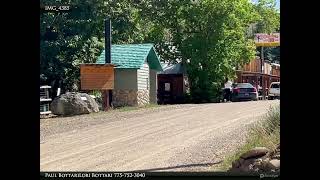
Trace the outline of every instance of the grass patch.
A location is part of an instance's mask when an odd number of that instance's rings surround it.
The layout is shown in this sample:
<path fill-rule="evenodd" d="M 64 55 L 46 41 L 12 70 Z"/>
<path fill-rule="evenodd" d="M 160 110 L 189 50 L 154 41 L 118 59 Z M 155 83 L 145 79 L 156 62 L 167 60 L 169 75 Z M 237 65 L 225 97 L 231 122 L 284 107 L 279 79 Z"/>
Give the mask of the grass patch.
<path fill-rule="evenodd" d="M 130 111 L 142 109 L 151 108 L 155 108 L 160 106 L 161 105 L 150 103 L 152 104 L 148 104 L 144 106 L 128 106 L 117 108 L 117 110 L 119 110 L 121 112 Z"/>
<path fill-rule="evenodd" d="M 130 111 L 134 110 L 138 110 L 139 108 L 140 107 L 131 106 L 133 107 L 129 106 L 124 106 L 126 107 L 122 107 L 115 109 L 118 110 L 121 112 Z"/>
<path fill-rule="evenodd" d="M 254 125 L 250 130 L 245 144 L 238 148 L 236 152 L 226 157 L 225 159 L 218 168 L 218 169 L 222 171 L 226 171 L 232 166 L 232 162 L 240 158 L 241 154 L 255 147 L 266 147 L 270 149 L 271 150 L 275 149 L 280 142 L 280 106 L 279 106 L 270 107 L 268 113 L 264 116 L 262 120 L 255 124 Z"/>
<path fill-rule="evenodd" d="M 157 104 L 151 103 L 149 104 L 148 104 L 142 107 L 143 108 L 155 108 L 160 106 L 162 106 Z"/>

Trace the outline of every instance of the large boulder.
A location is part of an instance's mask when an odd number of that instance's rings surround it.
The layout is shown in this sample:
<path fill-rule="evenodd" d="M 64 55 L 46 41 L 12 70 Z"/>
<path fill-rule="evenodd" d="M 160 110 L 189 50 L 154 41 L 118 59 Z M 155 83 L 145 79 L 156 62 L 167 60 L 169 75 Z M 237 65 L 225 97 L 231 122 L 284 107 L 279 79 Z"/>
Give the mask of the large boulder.
<path fill-rule="evenodd" d="M 69 93 L 64 94 L 59 97 L 55 98 L 51 104 L 51 111 L 53 114 L 60 115 L 72 115 L 87 114 L 93 112 L 98 112 L 99 110 L 99 106 L 91 96 L 85 93 L 67 92 Z"/>
<path fill-rule="evenodd" d="M 242 154 L 239 159 L 238 159 L 233 162 L 232 161 L 232 166 L 229 170 L 229 172 L 235 172 L 239 173 L 245 172 L 243 173 L 257 172 L 261 173 L 268 172 L 280 172 L 280 146 L 278 146 L 274 151 L 270 151 L 268 148 L 262 147 L 256 147 Z"/>
<path fill-rule="evenodd" d="M 242 154 L 241 157 L 242 158 L 244 159 L 257 158 L 261 157 L 265 155 L 269 152 L 269 151 L 270 150 L 264 147 L 256 147 Z"/>

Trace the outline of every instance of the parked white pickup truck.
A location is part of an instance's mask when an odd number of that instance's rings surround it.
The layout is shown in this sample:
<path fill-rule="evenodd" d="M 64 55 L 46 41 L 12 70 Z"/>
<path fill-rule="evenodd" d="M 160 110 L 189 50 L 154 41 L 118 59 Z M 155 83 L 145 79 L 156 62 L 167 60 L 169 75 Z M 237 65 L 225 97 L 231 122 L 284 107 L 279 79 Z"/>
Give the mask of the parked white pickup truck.
<path fill-rule="evenodd" d="M 269 100 L 277 98 L 280 99 L 280 82 L 272 82 L 269 89 L 268 98 Z"/>

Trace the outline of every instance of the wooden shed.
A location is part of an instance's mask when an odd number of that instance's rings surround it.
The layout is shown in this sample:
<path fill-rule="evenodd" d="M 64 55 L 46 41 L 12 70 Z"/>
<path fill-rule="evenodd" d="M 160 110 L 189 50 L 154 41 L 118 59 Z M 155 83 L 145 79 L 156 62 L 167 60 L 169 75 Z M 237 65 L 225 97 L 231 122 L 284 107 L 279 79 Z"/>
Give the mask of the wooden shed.
<path fill-rule="evenodd" d="M 112 92 L 112 100 L 111 104 L 115 107 L 124 106 L 140 106 L 145 105 L 151 103 L 157 103 L 157 72 L 162 71 L 162 67 L 160 63 L 160 60 L 154 48 L 153 44 L 124 44 L 120 45 L 111 45 L 111 63 L 115 65 L 114 72 L 114 86 Z M 105 51 L 103 51 L 96 63 L 99 64 L 105 64 Z"/>
<path fill-rule="evenodd" d="M 183 102 L 184 95 L 188 89 L 188 81 L 186 73 L 186 68 L 184 64 L 182 63 L 177 63 L 179 64 L 175 64 L 167 65 L 162 72 L 158 73 L 158 102 L 162 104 L 170 104 L 179 103 Z"/>

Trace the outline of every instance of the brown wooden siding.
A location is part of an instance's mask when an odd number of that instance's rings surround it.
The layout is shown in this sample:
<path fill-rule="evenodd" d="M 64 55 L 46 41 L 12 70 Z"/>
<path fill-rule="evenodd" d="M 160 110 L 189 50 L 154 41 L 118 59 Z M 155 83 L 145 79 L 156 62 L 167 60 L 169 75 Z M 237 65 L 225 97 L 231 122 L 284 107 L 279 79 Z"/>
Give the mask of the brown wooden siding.
<path fill-rule="evenodd" d="M 275 65 L 272 69 L 272 75 L 279 76 L 280 76 L 280 67 L 275 67 Z"/>
<path fill-rule="evenodd" d="M 256 60 L 249 61 L 251 62 L 247 64 L 242 67 L 243 68 L 238 69 L 238 70 L 246 72 L 255 72 L 260 73 L 261 71 L 261 61 L 258 59 L 254 59 Z M 265 62 L 264 65 L 264 69 L 263 74 L 273 75 L 276 76 L 280 76 L 280 67 L 271 65 L 270 63 Z"/>
<path fill-rule="evenodd" d="M 261 72 L 261 61 L 258 59 L 254 59 L 256 60 L 253 60 L 249 63 L 245 65 L 241 68 L 238 70 L 253 72 Z"/>
<path fill-rule="evenodd" d="M 111 64 L 111 66 L 105 65 L 89 65 L 83 64 L 80 67 L 81 90 L 104 90 L 113 89 L 114 87 L 114 68 Z"/>
<path fill-rule="evenodd" d="M 269 74 L 270 76 L 272 72 L 270 71 L 272 71 L 272 67 L 270 63 L 264 63 L 264 74 Z"/>
<path fill-rule="evenodd" d="M 183 79 L 183 75 L 181 74 L 159 74 L 157 78 L 158 80 L 158 98 L 160 102 L 171 103 L 178 103 L 182 96 L 184 95 L 183 90 L 183 86 L 184 84 Z M 170 91 L 165 91 L 165 83 L 170 83 Z"/>

